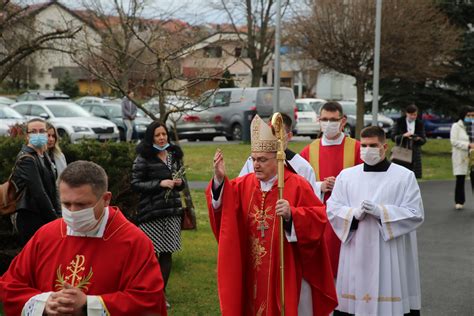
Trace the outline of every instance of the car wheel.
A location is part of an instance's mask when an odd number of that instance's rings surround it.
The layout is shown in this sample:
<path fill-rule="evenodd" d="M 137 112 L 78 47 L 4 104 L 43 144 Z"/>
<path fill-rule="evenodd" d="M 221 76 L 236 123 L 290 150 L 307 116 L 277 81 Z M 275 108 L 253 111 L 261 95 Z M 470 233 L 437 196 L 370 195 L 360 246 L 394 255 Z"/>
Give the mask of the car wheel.
<path fill-rule="evenodd" d="M 237 123 L 233 125 L 231 131 L 231 136 L 232 140 L 242 140 L 242 128 L 240 124 Z"/>
<path fill-rule="evenodd" d="M 58 129 L 58 134 L 61 140 L 67 143 L 70 143 L 70 139 L 68 134 L 67 133 L 64 129 Z"/>

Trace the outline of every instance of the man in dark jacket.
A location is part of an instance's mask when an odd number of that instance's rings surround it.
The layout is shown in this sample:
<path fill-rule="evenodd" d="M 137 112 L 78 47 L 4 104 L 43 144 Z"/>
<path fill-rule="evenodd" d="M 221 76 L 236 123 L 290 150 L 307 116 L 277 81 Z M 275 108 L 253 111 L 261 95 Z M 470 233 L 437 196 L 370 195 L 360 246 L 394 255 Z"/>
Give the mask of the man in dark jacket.
<path fill-rule="evenodd" d="M 405 111 L 405 115 L 399 118 L 394 125 L 392 132 L 392 140 L 398 145 L 412 149 L 412 164 L 395 160 L 393 162 L 401 165 L 413 171 L 414 171 L 416 178 L 422 178 L 421 146 L 426 143 L 426 135 L 424 125 L 421 119 L 417 118 L 418 114 L 418 108 L 414 103 L 407 106 Z"/>
<path fill-rule="evenodd" d="M 45 151 L 48 138 L 45 121 L 41 119 L 36 118 L 29 121 L 26 126 L 27 140 L 27 144 L 23 146 L 16 159 L 21 158 L 16 167 L 13 176 L 13 181 L 17 186 L 19 191 L 23 192 L 16 206 L 17 213 L 16 224 L 20 237 L 20 241 L 24 246 L 38 229 L 45 224 L 56 219 L 60 213 L 60 207 L 55 180 L 55 175 L 51 161 Z"/>

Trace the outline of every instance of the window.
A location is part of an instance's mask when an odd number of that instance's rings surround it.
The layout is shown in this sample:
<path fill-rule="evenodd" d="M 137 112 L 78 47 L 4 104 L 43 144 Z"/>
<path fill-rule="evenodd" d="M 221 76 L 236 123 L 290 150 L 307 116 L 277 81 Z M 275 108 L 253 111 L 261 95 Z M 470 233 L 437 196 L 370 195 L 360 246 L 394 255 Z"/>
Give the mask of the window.
<path fill-rule="evenodd" d="M 221 58 L 222 56 L 222 48 L 219 46 L 210 46 L 204 48 L 204 57 L 209 58 Z"/>
<path fill-rule="evenodd" d="M 28 110 L 30 106 L 29 104 L 21 104 L 17 106 L 14 109 L 18 112 L 23 115 L 27 115 L 28 114 Z"/>
<path fill-rule="evenodd" d="M 216 107 L 221 106 L 219 107 L 225 106 L 229 106 L 231 96 L 231 92 L 218 92 L 215 94 L 214 101 L 214 106 Z"/>
<path fill-rule="evenodd" d="M 93 106 L 92 109 L 91 113 L 95 116 L 100 117 L 107 117 L 107 115 L 103 108 L 100 106 Z"/>
<path fill-rule="evenodd" d="M 31 115 L 34 116 L 38 116 L 43 115 L 48 113 L 40 106 L 38 105 L 32 105 L 31 108 Z"/>
<path fill-rule="evenodd" d="M 247 48 L 237 47 L 235 49 L 235 57 L 248 58 L 248 52 Z"/>

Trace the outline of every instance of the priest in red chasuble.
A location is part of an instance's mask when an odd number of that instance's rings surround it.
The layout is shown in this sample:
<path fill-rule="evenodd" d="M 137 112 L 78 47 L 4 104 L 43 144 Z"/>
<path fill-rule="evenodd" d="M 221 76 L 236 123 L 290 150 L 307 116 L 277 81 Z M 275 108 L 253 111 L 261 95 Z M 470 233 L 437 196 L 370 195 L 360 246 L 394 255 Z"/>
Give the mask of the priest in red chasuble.
<path fill-rule="evenodd" d="M 118 208 L 110 206 L 111 193 L 107 191 L 107 176 L 104 170 L 94 162 L 76 161 L 68 166 L 60 176 L 59 192 L 62 205 L 62 218 L 45 225 L 37 232 L 11 264 L 8 270 L 0 279 L 0 299 L 3 303 L 6 315 L 91 315 L 166 315 L 162 276 L 151 242 L 142 231 L 126 219 Z"/>
<path fill-rule="evenodd" d="M 310 163 L 314 170 L 317 177 L 317 184 L 321 187 L 320 198 L 325 204 L 331 194 L 336 178 L 343 169 L 352 167 L 362 163 L 360 156 L 360 142 L 348 136 L 343 133 L 346 121 L 341 104 L 337 102 L 332 101 L 326 103 L 321 107 L 319 119 L 321 125 L 322 137 L 314 141 L 303 149 L 300 154 L 305 159 Z M 330 257 L 332 270 L 335 278 L 337 274 L 341 244 L 340 240 L 335 233 L 331 225 L 327 225 L 325 232 L 325 237 Z"/>
<path fill-rule="evenodd" d="M 323 232 L 328 223 L 325 207 L 315 195 L 311 186 L 304 178 L 286 169 L 284 175 L 285 186 L 282 200 L 278 198 L 276 153 L 278 144 L 269 126 L 256 115 L 251 126 L 251 158 L 253 162 L 254 172 L 232 180 L 226 178 L 223 153 L 218 149 L 214 157 L 214 176 L 206 191 L 211 225 L 218 243 L 218 290 L 222 315 L 281 315 L 280 290 L 279 217 L 283 217 L 285 234 L 284 240 L 285 316 L 299 315 L 318 316 L 328 315 L 337 305 L 337 299 Z"/>

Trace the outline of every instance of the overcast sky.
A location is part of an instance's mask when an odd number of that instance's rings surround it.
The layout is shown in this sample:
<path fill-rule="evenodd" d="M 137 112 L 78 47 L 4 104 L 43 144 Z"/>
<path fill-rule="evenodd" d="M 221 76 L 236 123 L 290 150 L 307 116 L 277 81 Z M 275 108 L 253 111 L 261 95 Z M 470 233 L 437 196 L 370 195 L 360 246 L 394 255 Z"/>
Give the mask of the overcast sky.
<path fill-rule="evenodd" d="M 193 24 L 198 23 L 222 23 L 226 22 L 225 14 L 212 9 L 210 3 L 216 0 L 144 0 L 150 5 L 147 7 L 154 8 L 144 13 L 145 16 L 156 17 L 157 12 L 166 12 L 173 16 L 173 17 L 185 20 Z M 58 0 L 63 4 L 73 9 L 79 9 L 83 8 L 80 4 L 84 1 L 78 0 Z M 49 0 L 25 0 L 29 3 L 41 3 Z M 112 2 L 112 0 L 99 0 L 105 5 Z M 124 5 L 128 5 L 129 0 L 122 0 Z"/>

